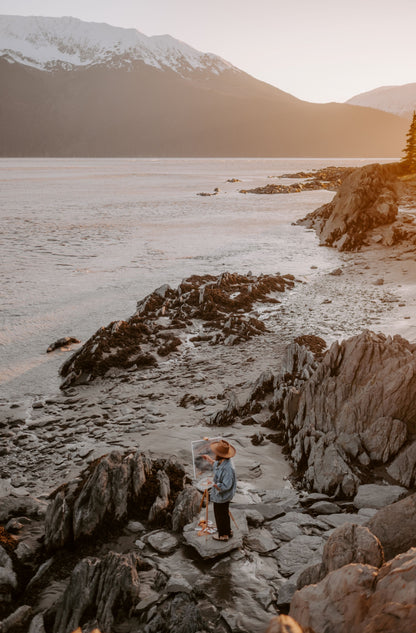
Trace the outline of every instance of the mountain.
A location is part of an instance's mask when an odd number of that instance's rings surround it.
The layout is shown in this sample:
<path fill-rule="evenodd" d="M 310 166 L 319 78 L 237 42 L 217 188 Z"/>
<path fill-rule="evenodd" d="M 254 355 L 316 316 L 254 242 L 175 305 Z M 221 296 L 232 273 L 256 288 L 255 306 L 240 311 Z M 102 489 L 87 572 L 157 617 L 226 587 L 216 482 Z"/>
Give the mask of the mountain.
<path fill-rule="evenodd" d="M 413 113 L 416 109 L 416 83 L 411 83 L 399 86 L 385 86 L 366 92 L 358 94 L 347 101 L 348 104 L 357 105 L 374 108 L 383 111 L 391 113 L 410 119 Z"/>
<path fill-rule="evenodd" d="M 250 76 L 216 55 L 200 52 L 167 35 L 148 37 L 133 29 L 125 29 L 68 18 L 0 16 L 0 82 L 4 88 L 0 93 L 0 156 L 353 156 L 400 156 L 408 124 L 395 115 L 346 104 L 314 104 L 302 101 L 289 94 Z"/>

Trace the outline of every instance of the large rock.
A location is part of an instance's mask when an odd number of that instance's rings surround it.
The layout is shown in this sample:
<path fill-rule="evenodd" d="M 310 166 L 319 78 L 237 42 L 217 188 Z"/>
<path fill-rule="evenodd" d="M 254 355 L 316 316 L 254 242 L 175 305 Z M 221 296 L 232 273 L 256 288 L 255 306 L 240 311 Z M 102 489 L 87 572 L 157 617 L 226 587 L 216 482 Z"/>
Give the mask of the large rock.
<path fill-rule="evenodd" d="M 101 631 L 110 631 L 121 605 L 128 611 L 139 601 L 140 585 L 138 570 L 150 567 L 142 563 L 135 553 L 121 554 L 110 551 L 104 559 L 92 558 L 83 559 L 72 572 L 69 583 L 57 610 L 53 631 L 55 633 L 67 633 L 73 631 L 93 618 Z"/>
<path fill-rule="evenodd" d="M 283 394 L 281 420 L 285 427 L 291 457 L 297 470 L 303 477 L 303 483 L 317 491 L 336 495 L 353 496 L 362 480 L 362 463 L 371 466 L 372 462 L 366 450 L 374 457 L 374 464 L 386 460 L 388 465 L 398 455 L 407 454 L 399 466 L 397 461 L 395 472 L 400 472 L 408 487 L 415 484 L 416 469 L 412 467 L 414 462 L 409 455 L 408 445 L 402 446 L 407 437 L 411 437 L 416 429 L 416 409 L 414 405 L 414 394 L 416 390 L 416 345 L 410 343 L 399 336 L 390 337 L 366 331 L 345 341 L 334 343 L 308 379 L 299 383 L 299 368 L 296 364 L 299 354 L 294 353 L 293 348 L 288 350 L 288 367 L 296 372 L 291 375 L 297 386 L 298 395 L 295 402 L 290 392 L 280 384 L 276 393 Z M 279 403 L 279 396 L 275 395 L 275 403 Z M 373 439 L 368 440 L 371 432 Z"/>
<path fill-rule="evenodd" d="M 416 493 L 379 510 L 376 515 L 365 524 L 371 532 L 379 539 L 384 550 L 386 560 L 388 560 L 412 547 L 416 547 Z"/>
<path fill-rule="evenodd" d="M 398 633 L 413 633 L 416 628 L 416 549 L 412 548 L 378 569 L 369 565 L 351 564 L 329 573 L 320 583 L 308 586 L 295 593 L 291 605 L 290 614 L 305 630 L 309 627 L 316 633 Z"/>
<path fill-rule="evenodd" d="M 128 519 L 129 515 L 143 514 L 151 523 L 162 524 L 169 521 L 175 502 L 185 483 L 185 472 L 182 466 L 174 460 L 151 460 L 148 455 L 139 451 L 123 455 L 115 451 L 90 465 L 81 480 L 62 487 L 56 491 L 46 513 L 45 530 L 45 545 L 48 550 L 59 548 L 72 541 L 91 537 L 100 529 L 106 529 Z"/>
<path fill-rule="evenodd" d="M 273 551 L 277 549 L 277 545 L 273 539 L 270 533 L 267 529 L 263 528 L 258 528 L 260 529 L 251 530 L 245 539 L 245 545 L 250 549 L 260 553 L 265 554 Z"/>
<path fill-rule="evenodd" d="M 377 537 L 372 534 L 368 528 L 353 524 L 346 524 L 334 530 L 330 536 L 324 547 L 322 560 L 323 572 L 323 576 L 332 571 L 350 563 L 361 563 L 379 567 L 383 564 L 384 560 L 383 550 Z"/>
<path fill-rule="evenodd" d="M 398 211 L 398 198 L 395 182 L 399 167 L 395 165 L 389 165 L 371 164 L 355 170 L 346 178 L 332 201 L 324 205 L 298 222 L 316 230 L 322 245 L 337 247 L 340 251 L 357 251 L 366 242 L 369 231 L 378 226 L 389 224 L 395 221 Z"/>
<path fill-rule="evenodd" d="M 357 509 L 368 508 L 380 509 L 397 501 L 407 494 L 407 489 L 400 486 L 386 485 L 388 486 L 373 484 L 359 485 L 357 493 L 353 501 L 354 505 Z"/>

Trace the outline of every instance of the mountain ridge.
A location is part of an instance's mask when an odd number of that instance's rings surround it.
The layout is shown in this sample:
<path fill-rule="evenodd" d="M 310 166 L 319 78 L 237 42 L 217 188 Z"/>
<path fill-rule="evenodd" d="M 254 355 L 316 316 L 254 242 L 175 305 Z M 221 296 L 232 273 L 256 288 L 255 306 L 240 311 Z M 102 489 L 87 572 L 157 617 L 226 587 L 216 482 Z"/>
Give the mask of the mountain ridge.
<path fill-rule="evenodd" d="M 275 87 L 254 78 L 214 55 L 202 53 L 168 36 L 155 36 L 158 58 L 146 55 L 141 48 L 135 56 L 121 52 L 131 44 L 130 34 L 117 51 L 104 46 L 94 23 L 85 23 L 73 18 L 43 18 L 41 24 L 59 24 L 58 34 L 52 30 L 39 34 L 39 19 L 35 18 L 37 29 L 31 36 L 26 27 L 24 31 L 32 49 L 30 54 L 22 41 L 13 51 L 9 40 L 0 35 L 0 83 L 8 89 L 0 92 L 0 156 L 230 156 L 391 157 L 400 155 L 408 126 L 405 120 L 390 114 L 347 104 L 317 104 L 305 102 Z M 49 49 L 41 68 L 22 62 L 20 57 L 33 56 L 33 40 L 41 49 L 45 42 L 53 44 L 53 56 Z M 83 65 L 55 59 L 60 45 L 62 56 L 84 54 Z M 79 25 L 93 25 L 95 38 L 80 41 Z M 141 42 L 150 39 L 132 29 Z M 113 44 L 116 27 L 103 26 L 110 29 Z M 77 37 L 71 35 L 73 24 L 77 25 Z M 62 24 L 69 29 L 62 39 Z"/>
<path fill-rule="evenodd" d="M 416 107 L 416 83 L 407 83 L 409 84 L 386 86 L 382 86 L 375 89 L 357 94 L 346 102 L 346 104 L 357 105 L 374 108 L 382 111 L 387 112 L 410 119 Z"/>

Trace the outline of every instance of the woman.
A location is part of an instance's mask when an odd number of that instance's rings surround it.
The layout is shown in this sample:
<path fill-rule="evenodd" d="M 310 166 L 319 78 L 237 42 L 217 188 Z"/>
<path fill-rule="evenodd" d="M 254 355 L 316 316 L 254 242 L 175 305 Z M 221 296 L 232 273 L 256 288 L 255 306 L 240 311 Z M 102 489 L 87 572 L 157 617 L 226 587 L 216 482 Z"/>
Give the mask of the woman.
<path fill-rule="evenodd" d="M 210 444 L 210 448 L 216 456 L 215 460 L 204 454 L 204 458 L 213 463 L 213 485 L 210 492 L 210 498 L 213 503 L 214 513 L 218 534 L 213 534 L 212 539 L 220 541 L 227 541 L 232 535 L 230 524 L 229 505 L 235 493 L 237 483 L 234 469 L 230 460 L 236 453 L 236 449 L 225 440 L 221 440 Z"/>

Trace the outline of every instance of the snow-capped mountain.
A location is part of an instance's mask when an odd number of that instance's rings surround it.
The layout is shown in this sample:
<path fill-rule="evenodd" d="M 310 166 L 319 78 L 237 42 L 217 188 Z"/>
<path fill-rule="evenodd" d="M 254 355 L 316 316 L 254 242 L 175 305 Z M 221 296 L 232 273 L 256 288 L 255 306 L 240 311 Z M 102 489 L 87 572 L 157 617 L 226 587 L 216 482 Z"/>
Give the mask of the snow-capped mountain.
<path fill-rule="evenodd" d="M 59 18 L 0 16 L 0 84 L 4 89 L 0 91 L 0 156 L 256 156 L 260 157 L 273 156 L 400 156 L 408 126 L 407 120 L 388 113 L 346 104 L 311 104 L 258 80 L 213 54 L 202 53 L 168 35 L 148 37 L 135 30 L 113 27 L 106 24 L 88 23 L 71 17 Z"/>
<path fill-rule="evenodd" d="M 115 66 L 125 66 L 135 61 L 141 61 L 148 65 L 158 69 L 172 69 L 183 77 L 194 71 L 209 71 L 217 75 L 227 69 L 238 70 L 219 56 L 208 53 L 203 53 L 168 35 L 155 36 L 149 37 L 134 29 L 119 28 L 103 23 L 85 22 L 72 17 L 59 18 L 3 15 L 0 19 L 0 55 L 5 57 L 11 62 L 17 62 L 44 70 L 103 64 Z"/>
<path fill-rule="evenodd" d="M 370 107 L 387 112 L 408 118 L 412 116 L 413 111 L 416 110 L 416 83 L 410 83 L 399 86 L 385 86 L 366 92 L 356 95 L 346 102 L 349 104 Z"/>

